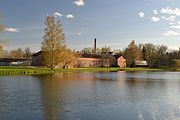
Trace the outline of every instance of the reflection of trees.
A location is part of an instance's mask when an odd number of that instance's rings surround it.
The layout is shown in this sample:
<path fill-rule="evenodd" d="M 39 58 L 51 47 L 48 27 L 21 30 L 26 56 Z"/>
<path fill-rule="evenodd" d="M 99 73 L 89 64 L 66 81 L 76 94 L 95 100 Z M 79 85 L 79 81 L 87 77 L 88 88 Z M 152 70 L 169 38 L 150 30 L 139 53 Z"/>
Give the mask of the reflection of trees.
<path fill-rule="evenodd" d="M 43 104 L 44 116 L 47 120 L 52 120 L 61 119 L 58 117 L 63 116 L 60 114 L 64 113 L 62 111 L 63 107 L 62 109 L 60 102 L 64 95 L 63 94 L 63 84 L 61 80 L 59 80 L 56 78 L 57 76 L 53 74 L 49 74 L 51 75 L 46 75 L 40 76 L 41 81 L 40 82 L 42 83 L 40 83 L 42 94 L 42 99 L 43 103 L 41 104 Z"/>
<path fill-rule="evenodd" d="M 5 97 L 2 97 L 3 89 L 1 89 L 2 88 L 4 87 L 1 85 L 1 81 L 0 83 L 0 116 L 0 120 L 3 120 L 3 112 L 2 114 L 3 110 L 3 100 L 4 102 L 3 98 Z"/>
<path fill-rule="evenodd" d="M 87 80 L 91 79 L 92 81 L 94 78 L 94 74 L 86 73 L 73 73 L 63 72 L 61 73 L 54 74 L 39 76 L 40 80 L 41 78 L 40 83 L 42 95 L 42 104 L 44 112 L 44 118 L 46 118 L 48 120 L 59 120 L 64 119 L 70 116 L 70 115 L 67 114 L 78 114 L 75 109 L 79 109 L 79 100 L 78 102 L 79 96 L 80 98 L 82 93 L 83 95 L 86 89 L 83 90 L 84 87 L 82 87 L 86 82 L 87 84 L 85 85 L 92 86 L 92 84 L 90 85 L 87 82 L 89 81 L 82 82 L 82 81 L 79 82 L 79 80 Z M 81 90 L 79 88 L 82 86 Z"/>

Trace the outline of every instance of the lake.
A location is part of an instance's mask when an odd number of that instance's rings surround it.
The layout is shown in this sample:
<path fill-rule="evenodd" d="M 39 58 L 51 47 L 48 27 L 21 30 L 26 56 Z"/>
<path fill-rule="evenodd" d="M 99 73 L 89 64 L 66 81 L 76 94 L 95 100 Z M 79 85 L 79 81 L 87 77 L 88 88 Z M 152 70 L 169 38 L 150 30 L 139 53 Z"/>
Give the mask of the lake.
<path fill-rule="evenodd" d="M 77 73 L 65 72 L 47 75 L 25 76 L 0 76 L 0 120 L 180 120 L 180 72 L 128 72 L 120 71 L 118 72 L 84 72 Z"/>

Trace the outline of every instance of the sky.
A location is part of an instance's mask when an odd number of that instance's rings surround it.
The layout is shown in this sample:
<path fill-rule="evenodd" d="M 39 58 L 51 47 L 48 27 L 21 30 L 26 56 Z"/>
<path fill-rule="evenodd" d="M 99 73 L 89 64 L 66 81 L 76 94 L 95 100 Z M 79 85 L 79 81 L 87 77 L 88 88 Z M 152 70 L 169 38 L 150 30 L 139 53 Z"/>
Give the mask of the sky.
<path fill-rule="evenodd" d="M 20 48 L 30 47 L 32 51 L 36 52 L 41 49 L 41 42 L 43 41 L 45 22 L 47 15 L 55 15 L 56 20 L 60 19 L 63 27 L 63 30 L 66 36 L 66 42 L 68 47 L 74 50 L 81 50 L 86 47 L 93 47 L 93 41 L 95 37 L 97 40 L 97 47 L 102 48 L 100 47 L 109 46 L 113 49 L 117 49 L 124 50 L 132 40 L 135 40 L 137 44 L 142 43 L 146 43 L 161 44 L 166 45 L 171 49 L 178 49 L 180 46 L 180 0 L 0 0 L 0 14 L 2 17 L 0 21 L 2 23 L 6 26 L 6 31 L 0 34 L 1 38 L 8 40 L 8 44 L 6 45 L 5 49 L 10 50 Z"/>

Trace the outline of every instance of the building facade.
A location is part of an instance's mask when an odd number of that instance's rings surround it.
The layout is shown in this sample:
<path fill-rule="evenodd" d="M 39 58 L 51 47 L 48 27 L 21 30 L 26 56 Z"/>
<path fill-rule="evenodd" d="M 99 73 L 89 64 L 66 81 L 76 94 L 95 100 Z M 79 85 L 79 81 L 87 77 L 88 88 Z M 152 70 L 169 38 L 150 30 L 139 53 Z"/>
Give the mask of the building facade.
<path fill-rule="evenodd" d="M 117 65 L 121 68 L 125 68 L 126 66 L 126 59 L 122 56 L 120 56 L 117 60 Z"/>

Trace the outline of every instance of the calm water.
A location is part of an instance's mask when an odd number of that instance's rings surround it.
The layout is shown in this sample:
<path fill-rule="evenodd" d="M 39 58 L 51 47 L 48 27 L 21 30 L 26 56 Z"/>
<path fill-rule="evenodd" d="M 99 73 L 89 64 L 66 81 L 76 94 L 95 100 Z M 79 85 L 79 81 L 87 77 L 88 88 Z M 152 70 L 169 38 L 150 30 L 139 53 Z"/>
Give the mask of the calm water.
<path fill-rule="evenodd" d="M 140 72 L 136 73 L 118 72 L 113 72 L 103 73 L 97 72 L 99 73 L 60 73 L 52 75 L 34 76 L 0 76 L 0 120 L 180 120 L 180 72 Z"/>

